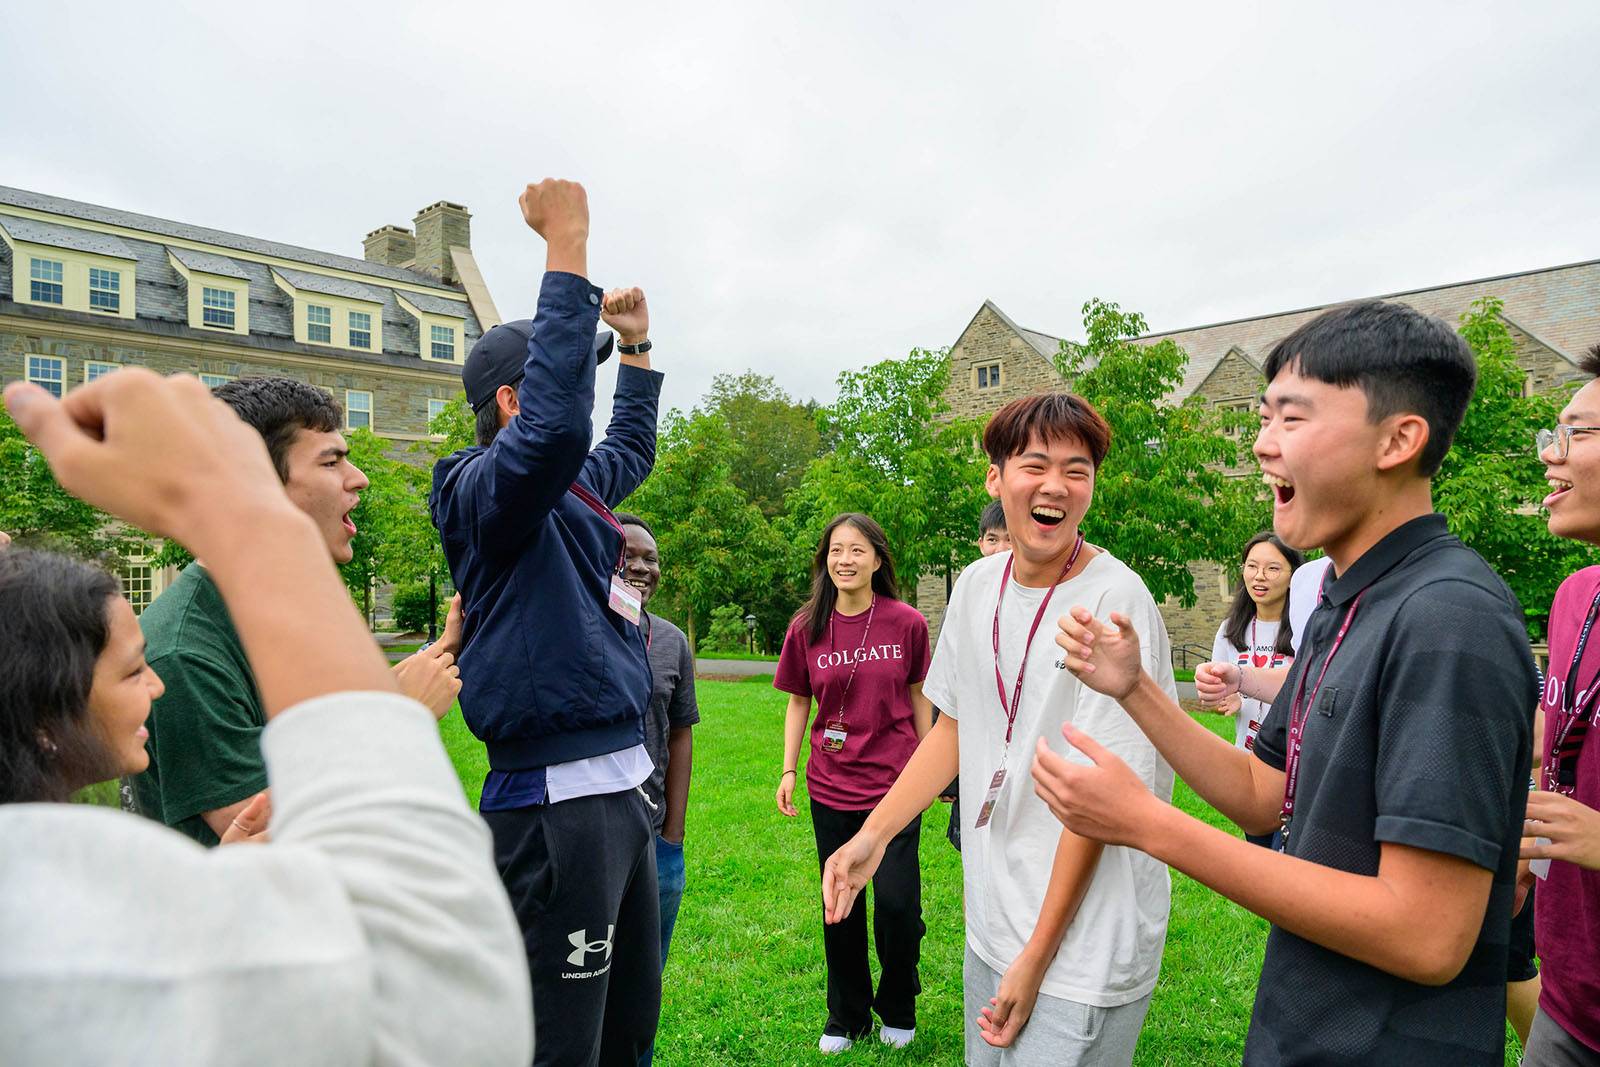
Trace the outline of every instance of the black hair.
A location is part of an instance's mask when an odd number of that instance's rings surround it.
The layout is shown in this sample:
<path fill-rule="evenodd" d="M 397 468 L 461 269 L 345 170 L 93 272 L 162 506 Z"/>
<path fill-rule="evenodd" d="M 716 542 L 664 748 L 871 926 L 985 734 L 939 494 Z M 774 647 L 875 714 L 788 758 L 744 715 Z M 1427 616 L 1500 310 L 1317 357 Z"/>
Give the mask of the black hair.
<path fill-rule="evenodd" d="M 342 427 L 342 410 L 332 396 L 324 390 L 294 379 L 282 377 L 254 377 L 228 381 L 214 388 L 212 393 L 231 407 L 241 419 L 253 427 L 265 440 L 270 458 L 282 482 L 288 482 L 287 452 L 301 429 L 317 432 L 336 432 Z"/>
<path fill-rule="evenodd" d="M 1578 366 L 1579 370 L 1594 377 L 1600 377 L 1600 342 L 1593 346 L 1579 359 Z"/>
<path fill-rule="evenodd" d="M 614 516 L 620 525 L 625 526 L 631 525 L 639 527 L 649 534 L 654 539 L 656 535 L 650 525 L 641 518 L 630 513 L 616 512 Z"/>
<path fill-rule="evenodd" d="M 109 639 L 109 601 L 120 594 L 119 581 L 101 569 L 56 553 L 14 548 L 0 553 L 0 646 L 8 651 L 0 660 L 0 803 L 66 801 L 76 788 L 117 775 L 116 759 L 88 711 L 96 664 Z"/>
<path fill-rule="evenodd" d="M 493 401 L 475 412 L 475 440 L 479 446 L 488 447 L 494 440 L 500 430 L 498 401 Z"/>
<path fill-rule="evenodd" d="M 873 548 L 881 564 L 872 575 L 871 586 L 873 593 L 894 601 L 900 599 L 886 536 L 881 526 L 868 516 L 860 513 L 844 513 L 835 517 L 823 530 L 813 559 L 811 595 L 795 616 L 795 622 L 806 634 L 811 643 L 819 642 L 837 603 L 838 591 L 828 572 L 827 559 L 832 535 L 837 528 L 847 523 L 861 533 Z"/>
<path fill-rule="evenodd" d="M 1246 628 L 1256 616 L 1257 606 L 1250 595 L 1247 584 L 1242 580 L 1224 620 L 1223 634 L 1234 647 L 1242 649 L 1246 647 Z M 1266 531 L 1257 534 L 1246 543 L 1240 554 L 1241 565 L 1246 560 L 1254 547 L 1267 542 L 1285 558 L 1291 576 L 1304 562 L 1303 554 L 1286 544 L 1272 532 Z M 1287 656 L 1293 653 L 1292 628 L 1286 595 L 1284 608 L 1274 645 L 1274 652 Z"/>
<path fill-rule="evenodd" d="M 1369 421 L 1374 423 L 1400 412 L 1423 416 L 1430 430 L 1418 462 L 1418 473 L 1431 478 L 1438 470 L 1471 401 L 1477 378 L 1477 364 L 1469 344 L 1446 323 L 1402 304 L 1370 300 L 1338 306 L 1312 319 L 1279 342 L 1268 354 L 1263 370 L 1268 383 L 1283 369 L 1291 368 L 1304 377 L 1343 387 L 1358 385 L 1366 397 Z"/>
<path fill-rule="evenodd" d="M 1005 532 L 1007 528 L 1003 507 L 999 500 L 992 500 L 984 509 L 980 518 L 979 534 L 980 538 L 995 530 Z"/>

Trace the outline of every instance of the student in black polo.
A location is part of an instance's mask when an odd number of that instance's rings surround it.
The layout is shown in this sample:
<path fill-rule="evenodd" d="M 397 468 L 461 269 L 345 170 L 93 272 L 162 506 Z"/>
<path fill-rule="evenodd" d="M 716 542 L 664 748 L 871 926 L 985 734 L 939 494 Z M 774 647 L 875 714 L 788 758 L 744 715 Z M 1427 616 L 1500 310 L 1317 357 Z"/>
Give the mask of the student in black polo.
<path fill-rule="evenodd" d="M 1504 583 L 1432 513 L 1431 485 L 1473 391 L 1477 369 L 1470 349 L 1448 326 L 1404 306 L 1373 301 L 1333 309 L 1301 327 L 1270 352 L 1256 455 L 1275 497 L 1274 530 L 1295 548 L 1323 547 L 1333 562 L 1308 625 L 1308 651 L 1293 665 L 1251 753 L 1239 750 L 1186 715 L 1139 667 L 1137 640 L 1126 619 L 1096 620 L 1079 607 L 1060 621 L 1067 666 L 1092 687 L 1115 696 L 1175 769 L 1200 795 L 1251 834 L 1286 826 L 1285 854 L 1252 846 L 1156 800 L 1120 761 L 1069 725 L 1066 735 L 1084 756 L 1073 763 L 1041 750 L 1033 766 L 1038 790 L 1070 830 L 1110 843 L 1135 845 L 1272 922 L 1245 1051 L 1245 1064 L 1496 1065 L 1503 1063 L 1507 940 L 1530 757 L 1535 671 L 1518 604 Z"/>

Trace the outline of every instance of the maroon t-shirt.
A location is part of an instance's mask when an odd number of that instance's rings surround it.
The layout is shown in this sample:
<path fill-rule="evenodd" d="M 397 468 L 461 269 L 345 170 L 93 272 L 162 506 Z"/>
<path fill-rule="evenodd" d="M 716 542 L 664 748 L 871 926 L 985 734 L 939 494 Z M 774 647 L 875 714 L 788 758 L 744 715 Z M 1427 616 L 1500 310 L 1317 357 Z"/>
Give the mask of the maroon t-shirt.
<path fill-rule="evenodd" d="M 780 691 L 815 698 L 818 708 L 810 729 L 811 747 L 805 771 L 809 796 L 830 809 L 849 811 L 870 810 L 887 793 L 918 744 L 909 687 L 925 679 L 930 657 L 927 621 L 916 609 L 900 601 L 877 596 L 871 611 L 848 617 L 835 611 L 819 642 L 810 643 L 805 632 L 792 624 L 785 638 L 773 684 Z M 846 737 L 841 751 L 826 751 L 822 734 L 842 715 Z"/>
<path fill-rule="evenodd" d="M 1558 860 L 1551 863 L 1548 878 L 1537 887 L 1535 941 L 1541 961 L 1540 1007 L 1563 1029 L 1590 1048 L 1600 1052 L 1600 873 Z M 1583 569 L 1567 579 L 1556 593 L 1549 618 L 1550 657 L 1543 702 L 1545 717 L 1544 751 L 1549 753 L 1559 726 L 1562 688 L 1571 681 L 1566 677 L 1582 626 L 1600 584 L 1599 566 Z M 1575 800 L 1591 808 L 1600 809 L 1600 725 L 1592 724 L 1577 761 Z M 1599 623 L 1592 632 L 1575 680 L 1580 687 L 1591 687 L 1600 681 L 1600 627 Z"/>

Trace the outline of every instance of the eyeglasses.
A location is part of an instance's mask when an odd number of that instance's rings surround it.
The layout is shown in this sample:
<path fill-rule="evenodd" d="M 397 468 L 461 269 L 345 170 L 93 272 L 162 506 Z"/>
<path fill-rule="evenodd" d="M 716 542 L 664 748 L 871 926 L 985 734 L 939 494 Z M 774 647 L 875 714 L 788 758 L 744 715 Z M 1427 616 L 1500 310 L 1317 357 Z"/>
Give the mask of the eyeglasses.
<path fill-rule="evenodd" d="M 1274 579 L 1283 575 L 1284 569 L 1282 565 L 1273 563 L 1261 566 L 1252 561 L 1243 564 L 1243 573 L 1247 575 L 1260 575 L 1270 579 Z"/>
<path fill-rule="evenodd" d="M 1538 455 L 1542 456 L 1554 444 L 1556 448 L 1555 458 L 1559 461 L 1566 459 L 1569 453 L 1571 440 L 1575 433 L 1594 431 L 1600 431 L 1600 426 L 1576 426 L 1563 424 L 1551 429 L 1536 430 L 1535 437 Z"/>

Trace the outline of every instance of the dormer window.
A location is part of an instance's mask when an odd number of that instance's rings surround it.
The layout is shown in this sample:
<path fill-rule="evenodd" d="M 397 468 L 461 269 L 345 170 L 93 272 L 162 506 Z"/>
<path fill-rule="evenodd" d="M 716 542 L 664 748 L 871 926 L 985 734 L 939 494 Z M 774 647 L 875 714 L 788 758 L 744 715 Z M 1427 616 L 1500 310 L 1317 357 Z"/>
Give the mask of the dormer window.
<path fill-rule="evenodd" d="M 327 306 L 307 304 L 307 338 L 309 342 L 328 344 L 332 342 L 332 308 Z"/>
<path fill-rule="evenodd" d="M 454 361 L 455 357 L 456 337 L 456 332 L 454 328 L 446 326 L 431 325 L 431 358 L 443 361 Z"/>
<path fill-rule="evenodd" d="M 348 326 L 349 348 L 370 349 L 371 345 L 371 324 L 372 318 L 369 313 L 350 311 L 348 315 Z"/>
<path fill-rule="evenodd" d="M 205 326 L 233 330 L 236 323 L 236 295 L 232 290 L 209 287 L 202 287 L 202 321 Z"/>
<path fill-rule="evenodd" d="M 64 300 L 63 278 L 64 266 L 62 261 L 37 258 L 31 258 L 30 263 L 30 299 L 37 303 L 63 304 Z"/>
<path fill-rule="evenodd" d="M 120 311 L 120 271 L 90 267 L 89 272 L 89 306 L 95 310 L 114 313 Z"/>

